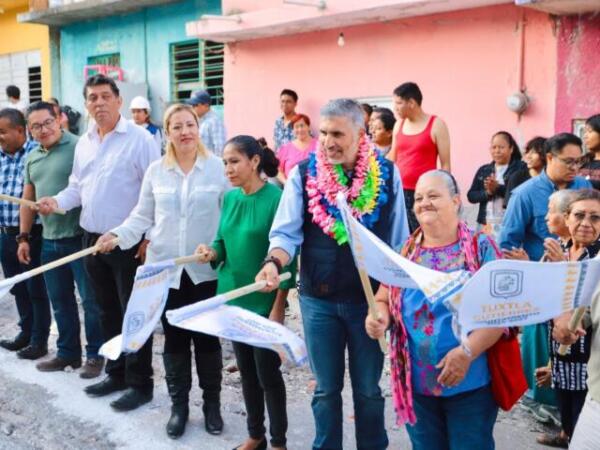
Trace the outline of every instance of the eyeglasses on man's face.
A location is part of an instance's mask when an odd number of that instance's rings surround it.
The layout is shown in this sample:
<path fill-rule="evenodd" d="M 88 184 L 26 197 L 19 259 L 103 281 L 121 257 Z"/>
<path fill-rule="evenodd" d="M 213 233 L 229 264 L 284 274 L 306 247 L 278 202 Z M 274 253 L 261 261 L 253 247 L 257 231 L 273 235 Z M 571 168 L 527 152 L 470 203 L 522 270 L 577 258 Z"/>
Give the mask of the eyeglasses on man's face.
<path fill-rule="evenodd" d="M 50 129 L 56 123 L 56 119 L 54 118 L 50 118 L 41 123 L 34 123 L 30 125 L 30 127 L 31 131 L 35 133 L 39 132 L 44 128 Z"/>

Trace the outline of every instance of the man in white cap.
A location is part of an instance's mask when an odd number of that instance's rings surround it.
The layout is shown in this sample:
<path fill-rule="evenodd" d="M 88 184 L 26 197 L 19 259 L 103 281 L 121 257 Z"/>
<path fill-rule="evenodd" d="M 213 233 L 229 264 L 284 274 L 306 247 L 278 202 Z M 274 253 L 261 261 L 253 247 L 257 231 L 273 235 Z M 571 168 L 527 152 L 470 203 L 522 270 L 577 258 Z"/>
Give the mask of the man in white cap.
<path fill-rule="evenodd" d="M 152 123 L 150 115 L 151 109 L 149 101 L 144 96 L 135 96 L 132 100 L 129 107 L 132 115 L 132 119 L 135 124 L 144 127 L 153 137 L 159 149 L 163 154 L 163 135 L 160 127 Z"/>
<path fill-rule="evenodd" d="M 211 109 L 211 98 L 209 93 L 203 89 L 192 93 L 191 97 L 185 102 L 192 106 L 199 118 L 199 127 L 201 139 L 206 148 L 221 158 L 226 139 L 226 133 L 224 123 L 220 116 Z"/>

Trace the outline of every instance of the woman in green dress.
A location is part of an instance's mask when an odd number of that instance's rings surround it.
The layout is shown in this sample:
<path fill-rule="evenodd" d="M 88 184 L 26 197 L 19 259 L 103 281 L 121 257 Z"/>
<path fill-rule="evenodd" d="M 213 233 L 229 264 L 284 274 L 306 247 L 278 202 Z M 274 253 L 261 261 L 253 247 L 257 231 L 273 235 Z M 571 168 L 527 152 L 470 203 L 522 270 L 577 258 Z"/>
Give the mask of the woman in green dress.
<path fill-rule="evenodd" d="M 218 292 L 223 293 L 253 282 L 255 275 L 260 269 L 269 246 L 269 233 L 282 193 L 281 189 L 265 181 L 261 175 L 276 176 L 278 169 L 278 160 L 270 149 L 262 147 L 254 137 L 241 135 L 228 140 L 224 149 L 223 159 L 227 178 L 235 188 L 225 195 L 217 236 L 211 245 L 200 245 L 196 252 L 202 256 L 201 262 L 210 262 L 218 271 Z M 236 342 L 232 342 L 241 376 L 243 393 L 247 414 L 248 439 L 235 450 L 267 449 L 264 413 L 266 403 L 270 424 L 271 446 L 275 449 L 284 449 L 286 444 L 287 419 L 285 386 L 280 369 L 281 359 L 274 351 Z M 256 292 L 229 303 L 249 310 L 279 323 L 284 323 L 285 299 L 289 286 L 282 286 L 279 291 L 270 293 Z"/>

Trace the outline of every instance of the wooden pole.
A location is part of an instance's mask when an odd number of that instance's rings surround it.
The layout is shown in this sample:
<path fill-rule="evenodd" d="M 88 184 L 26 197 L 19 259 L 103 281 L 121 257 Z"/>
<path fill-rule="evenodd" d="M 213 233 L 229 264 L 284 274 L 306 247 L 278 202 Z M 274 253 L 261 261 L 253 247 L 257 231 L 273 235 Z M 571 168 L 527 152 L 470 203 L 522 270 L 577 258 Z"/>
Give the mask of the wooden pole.
<path fill-rule="evenodd" d="M 76 260 L 88 255 L 98 253 L 98 246 L 94 244 L 94 246 L 87 248 L 72 254 L 51 262 L 28 271 L 23 273 L 22 275 L 26 274 L 28 278 L 39 275 L 40 274 Z M 114 238 L 113 242 L 118 243 L 118 238 Z"/>
<path fill-rule="evenodd" d="M 16 197 L 11 196 L 3 194 L 0 194 L 0 200 L 2 200 L 18 204 L 37 210 L 39 210 L 39 205 L 33 201 Z M 67 211 L 63 209 L 57 208 L 54 210 L 54 214 L 65 215 Z"/>
<path fill-rule="evenodd" d="M 576 330 L 580 323 L 586 311 L 586 307 L 579 307 L 574 310 L 568 325 L 568 329 L 572 332 Z M 558 350 L 558 355 L 564 356 L 567 352 L 570 347 L 570 345 L 561 344 Z"/>
<path fill-rule="evenodd" d="M 367 300 L 369 308 L 369 313 L 375 320 L 379 320 L 380 317 L 376 307 L 376 304 L 373 291 L 370 282 L 369 278 L 365 270 L 357 267 L 362 286 Z M 384 336 L 378 339 L 381 351 L 385 354 L 387 351 L 387 344 Z"/>
<path fill-rule="evenodd" d="M 233 290 L 223 294 L 227 301 L 230 301 L 253 292 L 259 291 L 265 287 L 267 283 L 263 279 L 263 281 L 256 282 Z M 291 276 L 290 272 L 285 272 L 287 273 L 280 274 L 279 279 L 281 281 L 288 280 Z"/>

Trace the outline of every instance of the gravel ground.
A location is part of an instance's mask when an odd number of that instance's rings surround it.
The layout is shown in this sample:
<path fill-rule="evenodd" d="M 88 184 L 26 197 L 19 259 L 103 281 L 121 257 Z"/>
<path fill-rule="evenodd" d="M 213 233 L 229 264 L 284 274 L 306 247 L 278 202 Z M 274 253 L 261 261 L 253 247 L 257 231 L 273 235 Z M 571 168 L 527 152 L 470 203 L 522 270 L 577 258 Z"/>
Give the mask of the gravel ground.
<path fill-rule="evenodd" d="M 163 429 L 169 414 L 169 404 L 161 358 L 163 337 L 157 332 L 154 342 L 154 355 L 155 385 L 154 400 L 147 406 L 126 414 L 113 412 L 109 404 L 118 394 L 100 399 L 91 399 L 81 391 L 89 382 L 80 379 L 75 372 L 40 373 L 32 362 L 20 360 L 10 352 L 0 349 L 0 449 L 20 450 L 25 449 L 99 449 L 186 449 L 219 450 L 230 449 L 245 439 L 245 414 L 238 372 L 225 371 L 222 399 L 225 428 L 223 435 L 218 437 L 210 436 L 204 431 L 201 410 L 201 396 L 198 387 L 192 389 L 190 422 L 184 436 L 176 442 L 167 438 Z M 309 449 L 314 435 L 314 426 L 310 406 L 312 387 L 310 369 L 304 368 L 284 369 L 288 398 L 289 431 L 288 443 L 289 449 Z M 497 448 L 515 450 L 545 448 L 535 444 L 535 435 L 544 428 L 533 422 L 523 410 L 517 407 L 509 413 L 500 413 L 495 432 Z M 405 430 L 393 425 L 387 365 L 381 384 L 386 396 L 386 418 L 390 441 L 390 449 L 409 449 L 410 445 Z M 0 336 L 11 337 L 17 332 L 17 316 L 13 298 L 8 296 L 0 301 Z M 344 395 L 344 449 L 355 448 L 351 393 L 347 379 Z M 297 304 L 292 297 L 290 313 L 286 321 L 289 327 L 300 332 Z M 234 360 L 230 344 L 224 343 L 224 366 L 233 366 Z M 55 335 L 51 335 L 50 350 L 54 349 Z"/>

